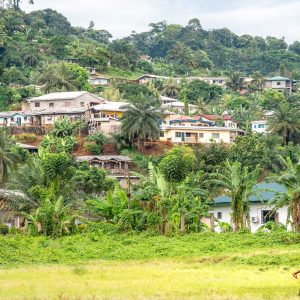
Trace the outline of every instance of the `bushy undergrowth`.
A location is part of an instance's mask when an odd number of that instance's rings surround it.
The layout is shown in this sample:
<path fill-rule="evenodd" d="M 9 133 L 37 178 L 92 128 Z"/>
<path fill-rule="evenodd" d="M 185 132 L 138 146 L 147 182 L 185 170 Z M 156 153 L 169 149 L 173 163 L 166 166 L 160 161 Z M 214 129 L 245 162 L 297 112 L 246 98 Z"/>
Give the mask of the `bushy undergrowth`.
<path fill-rule="evenodd" d="M 285 232 L 248 234 L 228 233 L 224 234 L 200 233 L 183 236 L 178 235 L 169 237 L 159 236 L 152 233 L 130 234 L 118 233 L 115 227 L 100 226 L 79 235 L 65 237 L 54 241 L 45 237 L 32 237 L 21 235 L 0 236 L 0 266 L 4 267 L 31 264 L 75 264 L 90 260 L 130 260 L 135 259 L 140 260 L 149 259 L 172 258 L 176 259 L 185 258 L 199 258 L 199 262 L 215 263 L 219 261 L 226 261 L 230 263 L 253 265 L 284 265 L 293 266 L 300 265 L 300 235 Z"/>

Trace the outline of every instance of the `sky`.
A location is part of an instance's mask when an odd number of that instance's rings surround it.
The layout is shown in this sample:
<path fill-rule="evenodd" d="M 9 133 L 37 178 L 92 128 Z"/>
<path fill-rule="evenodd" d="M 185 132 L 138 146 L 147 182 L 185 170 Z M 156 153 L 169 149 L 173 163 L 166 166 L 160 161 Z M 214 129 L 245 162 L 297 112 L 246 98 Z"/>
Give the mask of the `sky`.
<path fill-rule="evenodd" d="M 279 37 L 285 37 L 288 44 L 296 40 L 300 40 L 300 4 L 299 0 L 226 0 L 108 0 L 35 0 L 35 6 L 29 5 L 27 0 L 23 0 L 22 8 L 28 11 L 49 8 L 55 9 L 67 17 L 73 26 L 80 26 L 87 27 L 90 21 L 94 21 L 96 29 L 107 29 L 115 38 L 119 38 L 130 35 L 132 31 L 140 32 L 148 30 L 148 24 L 165 20 L 169 23 L 185 25 L 191 18 L 199 18 L 204 29 L 214 29 L 226 27 L 235 33 L 240 35 L 245 34 L 256 35 L 265 37 L 269 35 Z"/>

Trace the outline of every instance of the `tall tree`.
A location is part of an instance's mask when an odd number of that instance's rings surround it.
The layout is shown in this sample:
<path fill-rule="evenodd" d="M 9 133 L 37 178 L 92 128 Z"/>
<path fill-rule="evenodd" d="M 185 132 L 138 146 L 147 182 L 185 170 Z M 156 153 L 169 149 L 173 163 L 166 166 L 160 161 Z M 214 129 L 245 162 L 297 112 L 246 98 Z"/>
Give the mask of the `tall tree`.
<path fill-rule="evenodd" d="M 20 157 L 17 151 L 16 147 L 3 129 L 1 130 L 0 131 L 0 185 L 3 187 L 4 184 L 7 180 L 10 172 L 15 168 L 17 163 L 20 159 Z"/>
<path fill-rule="evenodd" d="M 155 140 L 159 139 L 160 131 L 159 123 L 160 113 L 154 105 L 155 102 L 148 99 L 140 95 L 140 98 L 125 106 L 124 105 L 125 112 L 122 119 L 122 131 L 125 136 L 132 142 L 137 141 L 139 149 L 141 147 L 142 152 L 144 149 L 144 142 L 150 140 Z"/>
<path fill-rule="evenodd" d="M 283 137 L 286 145 L 293 139 L 293 135 L 300 132 L 300 113 L 298 108 L 294 105 L 287 102 L 283 102 L 278 105 L 277 109 L 275 109 L 274 114 L 269 118 L 268 125 L 269 123 L 268 132 L 276 133 Z"/>
<path fill-rule="evenodd" d="M 228 80 L 226 83 L 227 87 L 228 87 L 234 91 L 236 92 L 241 90 L 243 88 L 244 84 L 244 80 L 243 75 L 242 73 L 237 71 L 232 71 L 234 72 L 230 72 L 228 76 Z"/>
<path fill-rule="evenodd" d="M 72 91 L 76 90 L 76 79 L 75 74 L 70 71 L 70 68 L 68 68 L 68 64 L 64 63 L 60 63 L 60 64 L 47 65 L 43 72 L 40 76 L 39 79 L 39 83 L 44 85 L 44 89 L 46 92 L 63 91 Z"/>
<path fill-rule="evenodd" d="M 231 198 L 232 221 L 234 225 L 234 230 L 237 231 L 246 227 L 246 220 L 249 219 L 249 197 L 252 191 L 254 186 L 257 182 L 258 178 L 260 172 L 257 166 L 254 171 L 250 172 L 247 167 L 243 167 L 241 163 L 237 162 L 230 163 L 227 160 L 226 167 L 221 175 L 221 173 L 214 173 L 210 174 L 211 179 L 210 181 L 214 184 L 224 188 L 226 190 L 227 190 Z M 247 225 L 250 225 L 249 221 Z"/>
<path fill-rule="evenodd" d="M 279 156 L 281 164 L 283 165 L 284 169 L 282 174 L 271 177 L 270 179 L 275 180 L 279 183 L 286 187 L 286 192 L 276 194 L 276 196 L 271 200 L 271 204 L 275 204 L 275 207 L 280 208 L 286 206 L 288 207 L 289 215 L 292 221 L 292 227 L 295 232 L 300 233 L 300 159 L 297 163 L 293 163 L 290 157 L 285 159 L 281 156 Z"/>

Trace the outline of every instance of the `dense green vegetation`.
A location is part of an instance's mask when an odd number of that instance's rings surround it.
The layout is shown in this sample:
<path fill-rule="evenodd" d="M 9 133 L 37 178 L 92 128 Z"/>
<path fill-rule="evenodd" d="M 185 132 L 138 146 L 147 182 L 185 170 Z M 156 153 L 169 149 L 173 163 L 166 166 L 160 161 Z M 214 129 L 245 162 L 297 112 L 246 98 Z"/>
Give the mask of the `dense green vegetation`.
<path fill-rule="evenodd" d="M 20 235 L 5 237 L 0 237 L 0 266 L 6 267 L 24 266 L 30 264 L 81 264 L 89 260 L 147 260 L 171 258 L 175 259 L 194 258 L 199 258 L 203 263 L 226 262 L 231 264 L 250 265 L 265 267 L 279 266 L 294 267 L 299 266 L 300 262 L 299 247 L 299 235 L 285 232 L 248 234 L 235 234 L 231 233 L 221 234 L 206 233 L 183 236 L 164 237 L 151 234 L 119 234 L 114 226 L 96 226 L 92 223 L 88 231 L 71 237 L 67 237 L 54 241 L 45 237 L 31 237 Z M 269 254 L 270 249 L 274 249 L 274 255 Z"/>

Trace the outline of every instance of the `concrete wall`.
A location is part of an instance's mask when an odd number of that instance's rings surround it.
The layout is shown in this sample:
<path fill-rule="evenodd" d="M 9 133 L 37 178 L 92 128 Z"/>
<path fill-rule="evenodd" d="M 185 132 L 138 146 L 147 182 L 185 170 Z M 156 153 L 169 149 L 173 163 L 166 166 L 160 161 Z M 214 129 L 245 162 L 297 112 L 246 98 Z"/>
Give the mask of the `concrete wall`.
<path fill-rule="evenodd" d="M 91 107 L 91 103 L 95 103 L 100 104 L 100 100 L 97 99 L 89 94 L 85 94 L 77 98 L 69 100 L 70 99 L 60 100 L 52 100 L 32 101 L 29 103 L 28 110 L 31 111 L 39 111 L 43 109 L 53 109 L 58 108 L 62 109 L 71 108 L 85 108 L 87 109 Z M 36 106 L 37 101 L 40 105 L 41 106 L 37 107 Z M 49 105 L 51 104 L 55 105 L 53 106 Z M 26 103 L 24 107 L 25 109 L 26 105 Z"/>
<path fill-rule="evenodd" d="M 195 130 L 187 128 L 174 128 L 163 131 L 164 136 L 159 139 L 162 141 L 170 141 L 174 143 L 201 143 L 211 143 L 213 139 L 217 144 L 222 142 L 227 143 L 233 143 L 234 139 L 238 134 L 237 132 L 228 131 L 224 130 L 218 130 L 218 127 L 214 130 L 208 130 L 204 128 Z M 194 139 L 197 134 L 198 136 L 195 141 L 185 135 L 189 132 Z M 184 135 L 184 141 L 182 138 L 182 135 Z M 180 132 L 181 136 L 177 136 Z"/>
<path fill-rule="evenodd" d="M 261 203 L 252 203 L 250 209 L 250 218 L 253 217 L 257 217 L 258 222 L 251 222 L 251 231 L 254 232 L 260 227 L 264 224 L 262 220 L 261 215 L 263 210 L 270 210 L 274 208 L 270 206 L 266 203 L 267 204 Z M 215 207 L 209 212 L 213 213 L 215 218 L 217 219 L 218 213 L 219 212 L 223 213 L 222 214 L 222 219 L 219 219 L 220 222 L 224 222 L 228 223 L 232 225 L 231 218 L 231 209 L 230 205 L 219 205 Z M 286 224 L 288 214 L 288 210 L 286 206 L 275 211 L 278 213 L 279 218 L 279 222 L 283 224 Z M 215 228 L 216 232 L 220 232 L 220 228 L 218 226 Z"/>
<path fill-rule="evenodd" d="M 55 121 L 61 119 L 65 118 L 69 120 L 70 121 L 80 120 L 84 120 L 84 112 L 83 114 L 79 114 L 65 115 L 45 115 L 40 117 L 41 119 L 41 125 L 54 125 Z"/>
<path fill-rule="evenodd" d="M 0 126 L 18 126 L 29 125 L 33 122 L 31 122 L 31 117 L 27 116 L 18 113 L 14 115 L 9 117 L 0 117 Z"/>

